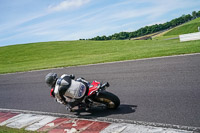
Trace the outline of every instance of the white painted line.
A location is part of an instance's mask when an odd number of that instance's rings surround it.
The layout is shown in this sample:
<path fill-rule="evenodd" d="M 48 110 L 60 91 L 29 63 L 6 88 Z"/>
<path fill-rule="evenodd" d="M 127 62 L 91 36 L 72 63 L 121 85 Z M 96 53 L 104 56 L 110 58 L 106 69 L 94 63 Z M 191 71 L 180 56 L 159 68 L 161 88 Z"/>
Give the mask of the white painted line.
<path fill-rule="evenodd" d="M 21 118 L 24 114 L 20 114 L 18 115 L 17 115 L 11 118 L 6 120 L 7 121 L 3 121 L 1 124 L 0 122 L 0 126 L 3 126 L 12 122 Z"/>
<path fill-rule="evenodd" d="M 118 124 L 120 123 L 115 123 L 111 124 L 99 133 L 120 133 L 127 128 L 127 124 L 123 123 Z"/>
<path fill-rule="evenodd" d="M 193 133 L 193 131 L 187 131 L 175 129 L 168 128 L 156 127 L 150 126 L 138 125 L 134 124 L 118 123 L 114 123 L 110 125 L 99 133 L 134 133 L 132 132 L 137 133 Z"/>
<path fill-rule="evenodd" d="M 98 117 L 93 121 L 111 122 L 109 123 L 117 124 L 115 125 L 110 124 L 115 128 L 116 126 L 116 130 L 122 131 L 120 130 L 125 130 L 125 128 L 126 124 L 135 125 L 140 125 L 146 127 L 151 126 L 149 127 L 154 127 L 159 128 L 168 129 L 172 131 L 181 131 L 181 133 L 185 133 L 198 132 L 200 131 L 200 127 L 193 127 L 177 125 L 168 124 L 158 123 L 149 122 L 137 121 L 132 120 L 118 119 L 111 118 L 105 117 Z M 56 113 L 47 112 L 33 111 L 26 110 L 8 109 L 0 108 L 0 111 L 9 112 L 26 113 L 33 114 L 37 114 L 41 116 L 42 115 L 47 115 L 51 116 L 60 117 L 72 118 L 83 120 L 90 120 L 94 118 L 92 117 L 85 116 L 87 117 L 82 116 L 81 118 L 79 118 L 77 117 L 79 116 L 66 114 Z M 0 126 L 5 125 L 12 122 L 13 121 L 18 119 L 25 114 L 20 114 L 18 115 L 13 117 L 1 123 L 0 122 Z M 50 126 L 54 126 L 53 122 L 47 125 Z M 109 132 L 109 128 L 105 130 L 108 130 Z M 121 128 L 117 128 L 117 127 L 119 127 Z M 113 130 L 114 129 L 110 130 L 113 131 Z M 187 132 L 190 131 L 192 132 Z M 174 132 L 177 133 L 179 132 Z M 167 131 L 166 133 L 168 133 Z"/>
<path fill-rule="evenodd" d="M 78 118 L 78 116 L 76 115 L 65 114 L 59 113 L 46 112 L 36 111 L 26 110 L 12 109 L 0 108 L 0 111 L 9 112 L 18 113 L 22 113 L 19 115 L 26 114 L 33 114 L 44 115 L 48 115 L 62 117 L 74 118 Z"/>
<path fill-rule="evenodd" d="M 34 123 L 42 119 L 43 119 L 44 116 L 39 115 L 25 114 L 23 115 L 18 119 L 6 125 L 7 127 L 16 128 L 20 129 L 21 128 L 25 127 Z"/>
<path fill-rule="evenodd" d="M 78 129 L 72 128 L 70 129 L 64 129 L 64 132 L 69 133 L 78 133 L 80 132 L 76 130 Z"/>
<path fill-rule="evenodd" d="M 24 129 L 27 129 L 25 130 L 35 131 L 42 127 L 48 123 L 56 119 L 57 118 L 59 117 L 45 116 L 43 116 L 43 119 L 31 125 Z"/>
<path fill-rule="evenodd" d="M 55 125 L 53 122 L 46 125 L 48 127 L 54 127 Z"/>

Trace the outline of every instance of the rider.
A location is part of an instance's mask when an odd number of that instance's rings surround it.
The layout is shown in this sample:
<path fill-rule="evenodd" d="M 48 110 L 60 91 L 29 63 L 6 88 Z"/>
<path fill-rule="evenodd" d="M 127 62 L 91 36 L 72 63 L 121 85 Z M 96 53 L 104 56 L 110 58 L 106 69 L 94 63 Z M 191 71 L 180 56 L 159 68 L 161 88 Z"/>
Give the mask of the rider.
<path fill-rule="evenodd" d="M 76 81 L 74 75 L 70 75 L 64 74 L 59 78 L 58 78 L 56 73 L 50 73 L 46 75 L 45 80 L 48 86 L 52 88 L 51 90 L 51 94 L 56 100 L 56 101 L 65 105 L 66 105 L 66 109 L 72 111 L 72 108 L 82 102 L 84 98 L 88 91 L 89 86 L 89 82 L 83 79 L 84 78 L 78 78 Z"/>

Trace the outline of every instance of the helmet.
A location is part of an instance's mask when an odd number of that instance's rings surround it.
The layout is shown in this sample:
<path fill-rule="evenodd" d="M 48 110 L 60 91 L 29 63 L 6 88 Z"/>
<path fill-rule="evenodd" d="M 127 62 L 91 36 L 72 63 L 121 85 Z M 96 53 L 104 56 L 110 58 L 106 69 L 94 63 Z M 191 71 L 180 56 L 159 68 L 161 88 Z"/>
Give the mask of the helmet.
<path fill-rule="evenodd" d="M 55 73 L 50 73 L 48 74 L 47 74 L 45 78 L 45 82 L 46 82 L 48 86 L 52 87 L 55 83 L 57 79 L 57 74 Z"/>

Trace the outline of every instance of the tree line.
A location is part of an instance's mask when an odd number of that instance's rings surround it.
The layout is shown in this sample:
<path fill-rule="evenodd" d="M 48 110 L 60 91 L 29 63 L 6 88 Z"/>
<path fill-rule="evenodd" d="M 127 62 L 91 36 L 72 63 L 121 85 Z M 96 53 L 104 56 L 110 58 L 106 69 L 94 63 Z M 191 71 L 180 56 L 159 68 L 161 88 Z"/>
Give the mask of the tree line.
<path fill-rule="evenodd" d="M 97 36 L 93 38 L 89 39 L 78 39 L 81 40 L 120 40 L 129 39 L 142 36 L 153 33 L 165 30 L 171 28 L 172 28 L 179 25 L 192 20 L 196 18 L 200 17 L 200 11 L 196 12 L 197 11 L 193 11 L 192 14 L 183 15 L 180 17 L 174 19 L 168 22 L 161 24 L 157 24 L 149 26 L 146 26 L 139 29 L 135 31 L 131 32 L 124 32 L 116 33 L 112 35 L 108 36 L 102 35 L 104 36 Z"/>

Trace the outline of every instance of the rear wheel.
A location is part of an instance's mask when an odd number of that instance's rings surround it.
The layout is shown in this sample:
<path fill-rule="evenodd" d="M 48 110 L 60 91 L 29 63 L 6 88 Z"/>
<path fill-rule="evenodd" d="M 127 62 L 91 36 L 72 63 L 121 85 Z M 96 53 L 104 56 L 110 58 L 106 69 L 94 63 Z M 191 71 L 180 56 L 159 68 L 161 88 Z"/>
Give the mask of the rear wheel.
<path fill-rule="evenodd" d="M 105 91 L 101 92 L 100 92 L 98 96 L 96 96 L 94 100 L 97 102 L 101 103 L 105 105 L 107 105 L 105 106 L 109 109 L 115 109 L 120 105 L 120 101 L 119 98 L 115 95 L 109 92 Z"/>

